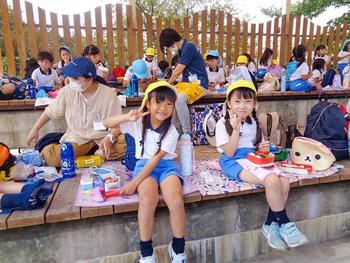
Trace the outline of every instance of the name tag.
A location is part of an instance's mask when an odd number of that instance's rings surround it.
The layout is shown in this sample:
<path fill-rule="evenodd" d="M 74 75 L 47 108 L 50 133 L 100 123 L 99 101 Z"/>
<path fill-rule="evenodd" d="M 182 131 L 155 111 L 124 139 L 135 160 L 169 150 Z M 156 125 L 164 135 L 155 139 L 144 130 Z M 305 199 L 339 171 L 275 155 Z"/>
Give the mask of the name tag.
<path fill-rule="evenodd" d="M 105 126 L 104 126 L 102 121 L 94 121 L 93 123 L 93 127 L 95 131 L 105 131 L 107 130 Z"/>

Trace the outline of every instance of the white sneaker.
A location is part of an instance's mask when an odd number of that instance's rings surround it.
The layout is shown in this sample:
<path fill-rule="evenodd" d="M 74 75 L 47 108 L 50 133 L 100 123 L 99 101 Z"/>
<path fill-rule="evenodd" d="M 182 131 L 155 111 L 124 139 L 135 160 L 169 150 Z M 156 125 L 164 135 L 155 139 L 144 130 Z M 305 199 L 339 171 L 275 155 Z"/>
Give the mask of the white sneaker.
<path fill-rule="evenodd" d="M 171 258 L 171 262 L 174 263 L 186 263 L 186 254 L 184 253 L 180 254 L 176 254 L 173 249 L 172 244 L 172 242 L 170 242 L 168 246 L 168 250 L 170 258 Z"/>
<path fill-rule="evenodd" d="M 156 263 L 158 262 L 157 258 L 153 252 L 152 256 L 142 257 L 140 258 L 139 263 Z"/>

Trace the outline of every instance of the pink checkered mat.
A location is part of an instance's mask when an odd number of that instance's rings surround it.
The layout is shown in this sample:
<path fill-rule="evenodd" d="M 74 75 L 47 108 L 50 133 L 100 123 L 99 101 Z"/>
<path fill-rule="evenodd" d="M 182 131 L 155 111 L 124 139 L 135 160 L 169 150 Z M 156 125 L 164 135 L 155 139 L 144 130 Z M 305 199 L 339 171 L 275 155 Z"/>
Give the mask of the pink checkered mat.
<path fill-rule="evenodd" d="M 203 195 L 213 195 L 237 192 L 254 189 L 261 188 L 261 186 L 247 183 L 230 180 L 223 174 L 217 160 L 204 160 L 196 162 L 196 168 L 194 174 L 191 176 L 186 176 L 184 179 L 184 195 L 186 195 L 198 191 Z M 100 203 L 93 201 L 93 196 L 86 194 L 80 186 L 77 192 L 75 203 L 74 206 L 87 207 L 94 207 L 116 205 L 122 205 L 139 202 L 137 194 L 129 196 L 121 196 L 108 198 L 105 202 L 100 202 Z M 325 171 L 318 172 L 314 172 L 308 175 L 293 174 L 289 173 L 284 173 L 284 176 L 289 177 L 291 182 L 300 181 L 298 180 L 326 177 L 337 172 L 344 167 L 340 165 L 334 165 Z M 108 162 L 102 165 L 106 167 L 110 166 L 116 171 L 116 175 L 118 175 L 126 181 L 130 181 L 132 178 L 132 172 L 128 171 L 120 162 Z M 82 177 L 89 175 L 89 171 L 86 167 L 85 169 L 79 169 Z M 244 160 L 240 163 L 244 167 L 250 164 Z"/>

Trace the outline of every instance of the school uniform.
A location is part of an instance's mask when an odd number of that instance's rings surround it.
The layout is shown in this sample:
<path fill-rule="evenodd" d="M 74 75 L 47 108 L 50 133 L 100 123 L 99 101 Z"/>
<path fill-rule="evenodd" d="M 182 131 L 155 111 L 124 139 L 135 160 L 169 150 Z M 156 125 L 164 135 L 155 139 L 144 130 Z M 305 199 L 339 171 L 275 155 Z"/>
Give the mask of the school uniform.
<path fill-rule="evenodd" d="M 313 86 L 315 83 L 315 81 L 317 78 L 322 81 L 323 77 L 323 75 L 322 71 L 318 70 L 319 69 L 314 69 L 312 72 L 312 77 L 308 80 Z"/>
<path fill-rule="evenodd" d="M 302 75 L 307 75 L 309 72 L 309 67 L 306 62 L 303 62 L 295 71 L 291 76 L 290 78 L 290 82 L 288 84 L 289 89 L 292 91 L 304 91 L 310 88 L 311 87 L 311 83 L 306 80 L 304 80 L 302 79 Z"/>
<path fill-rule="evenodd" d="M 325 61 L 326 65 L 330 64 L 331 60 L 330 56 L 326 55 L 321 56 L 317 55 L 314 57 L 314 60 L 319 59 L 323 59 Z"/>
<path fill-rule="evenodd" d="M 60 83 L 57 73 L 54 69 L 50 68 L 49 69 L 48 73 L 43 72 L 40 67 L 33 71 L 31 78 L 35 81 L 36 85 L 36 87 L 43 86 L 54 87 L 55 85 Z"/>
<path fill-rule="evenodd" d="M 134 72 L 132 68 L 130 67 L 129 67 L 126 72 L 124 78 L 125 81 L 131 80 L 131 79 L 134 74 Z M 151 79 L 152 75 L 147 71 L 147 75 L 146 79 Z"/>
<path fill-rule="evenodd" d="M 215 70 L 211 69 L 210 67 L 206 67 L 206 69 L 208 76 L 209 83 L 224 83 L 225 81 L 225 77 L 223 68 L 217 67 L 217 69 Z"/>
<path fill-rule="evenodd" d="M 154 58 L 151 62 L 149 61 L 145 58 L 142 59 L 145 61 L 147 68 L 147 78 L 152 78 L 152 73 L 153 71 L 157 71 L 158 70 L 158 66 Z"/>
<path fill-rule="evenodd" d="M 338 60 L 337 69 L 340 72 L 342 72 L 346 66 L 350 64 L 350 57 L 345 57 L 345 58 Z M 344 56 L 348 54 L 350 54 L 350 52 L 344 51 L 340 51 L 338 55 L 338 57 L 340 57 Z"/>
<path fill-rule="evenodd" d="M 164 130 L 164 125 L 162 124 L 159 128 L 153 129 L 150 124 L 146 129 L 144 140 L 142 140 L 142 118 L 134 122 L 127 122 L 120 124 L 120 132 L 129 134 L 135 139 L 135 155 L 136 159 L 139 159 L 136 164 L 133 175 L 137 176 L 152 157 L 157 153 L 159 146 L 161 135 Z M 160 149 L 167 153 L 158 164 L 156 168 L 151 172 L 150 176 L 159 184 L 166 178 L 171 175 L 177 175 L 179 178 L 182 183 L 182 178 L 179 167 L 177 165 L 175 159 L 177 155 L 175 154 L 178 137 L 179 135 L 174 125 L 171 125 L 167 133 L 161 143 Z M 144 150 L 143 154 L 141 156 L 142 146 Z"/>

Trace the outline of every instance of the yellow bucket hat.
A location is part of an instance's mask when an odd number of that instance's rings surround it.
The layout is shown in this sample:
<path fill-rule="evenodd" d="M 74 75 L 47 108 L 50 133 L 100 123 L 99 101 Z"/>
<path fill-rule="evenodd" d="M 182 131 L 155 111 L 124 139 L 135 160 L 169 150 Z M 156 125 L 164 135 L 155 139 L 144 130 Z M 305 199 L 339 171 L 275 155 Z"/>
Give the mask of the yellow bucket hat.
<path fill-rule="evenodd" d="M 148 56 L 155 56 L 155 49 L 150 47 L 148 49 L 147 47 L 145 54 Z"/>
<path fill-rule="evenodd" d="M 149 85 L 148 86 L 145 92 L 144 97 L 142 103 L 142 105 L 145 104 L 148 98 L 148 95 L 154 90 L 160 87 L 165 86 L 169 88 L 174 91 L 174 92 L 177 97 L 177 93 L 175 87 L 170 84 L 167 81 L 161 80 L 154 82 Z"/>
<path fill-rule="evenodd" d="M 239 56 L 238 56 L 236 64 L 242 64 L 240 63 L 248 64 L 248 58 L 246 56 L 242 55 L 241 55 Z"/>
<path fill-rule="evenodd" d="M 248 88 L 252 90 L 256 93 L 257 93 L 256 89 L 253 83 L 245 80 L 239 80 L 237 81 L 232 83 L 228 88 L 226 94 L 226 98 L 228 98 L 231 92 L 236 89 L 241 87 Z"/>
<path fill-rule="evenodd" d="M 279 63 L 277 59 L 273 59 L 271 63 L 275 65 L 278 65 Z"/>

